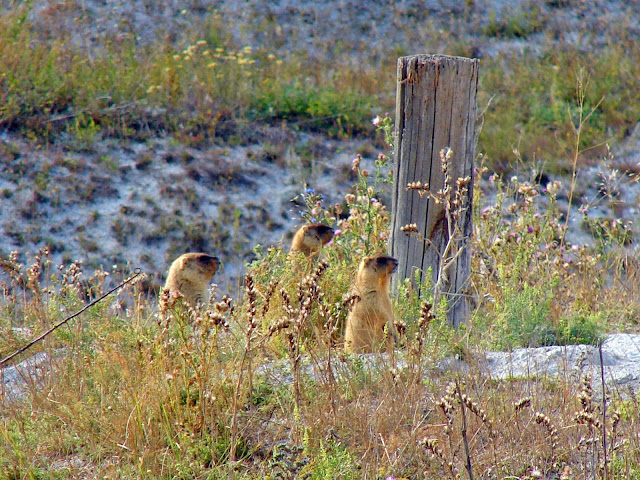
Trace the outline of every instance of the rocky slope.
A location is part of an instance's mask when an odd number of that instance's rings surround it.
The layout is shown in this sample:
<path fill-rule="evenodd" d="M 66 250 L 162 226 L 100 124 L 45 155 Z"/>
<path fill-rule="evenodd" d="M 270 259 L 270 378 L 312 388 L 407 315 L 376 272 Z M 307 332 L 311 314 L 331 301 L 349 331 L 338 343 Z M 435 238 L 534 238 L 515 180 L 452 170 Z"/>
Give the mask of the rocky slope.
<path fill-rule="evenodd" d="M 350 161 L 360 151 L 370 160 L 377 153 L 367 140 L 340 141 L 259 124 L 255 129 L 260 143 L 240 146 L 210 145 L 197 149 L 160 134 L 144 143 L 103 139 L 82 147 L 63 137 L 51 146 L 36 145 L 10 132 L 0 133 L 0 227 L 3 233 L 0 257 L 14 250 L 32 254 L 45 245 L 49 247 L 54 265 L 82 259 L 86 267 L 128 270 L 139 266 L 153 278 L 157 289 L 172 258 L 187 250 L 212 251 L 224 261 L 224 271 L 216 278 L 223 291 L 234 291 L 255 245 L 283 245 L 300 220 L 300 204 L 293 200 L 306 186 L 326 194 L 328 203 L 340 202 L 351 184 Z M 301 0 L 261 1 L 226 1 L 171 2 L 121 1 L 53 2 L 36 0 L 32 15 L 44 31 L 55 14 L 57 25 L 74 33 L 75 41 L 94 49 L 109 38 L 133 34 L 142 45 L 159 36 L 176 37 L 214 10 L 230 26 L 237 45 L 271 45 L 278 51 L 304 47 L 314 55 L 331 58 L 333 41 L 351 48 L 354 63 L 363 52 L 373 57 L 395 45 L 402 53 L 440 52 L 436 34 L 470 40 L 475 56 L 499 55 L 506 50 L 534 52 L 542 42 L 579 42 L 589 49 L 616 38 L 621 24 L 626 34 L 640 35 L 640 6 L 638 2 L 596 1 L 453 2 L 442 0 L 363 3 L 343 0 L 320 2 Z M 590 213 L 595 216 L 635 221 L 640 190 L 635 184 L 617 179 L 618 203 L 602 203 Z M 581 172 L 578 182 L 579 199 L 589 201 L 600 196 L 600 184 L 616 171 L 616 163 L 611 162 Z M 507 28 L 506 19 L 536 11 L 535 22 L 527 38 L 481 34 L 489 28 Z M 618 162 L 633 166 L 638 164 L 639 133 L 614 146 Z M 577 219 L 572 226 L 572 239 L 580 244 L 590 240 Z"/>

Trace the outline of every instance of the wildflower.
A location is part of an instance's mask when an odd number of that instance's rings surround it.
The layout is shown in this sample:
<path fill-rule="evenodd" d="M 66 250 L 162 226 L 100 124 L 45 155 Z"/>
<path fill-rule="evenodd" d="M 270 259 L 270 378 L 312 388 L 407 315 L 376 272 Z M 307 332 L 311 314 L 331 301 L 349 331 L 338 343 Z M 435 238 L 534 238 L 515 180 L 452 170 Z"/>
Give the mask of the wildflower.
<path fill-rule="evenodd" d="M 352 170 L 355 171 L 357 170 L 361 162 L 362 158 L 360 154 L 358 154 L 352 161 Z"/>
<path fill-rule="evenodd" d="M 552 181 L 554 182 L 549 182 L 546 187 L 546 190 L 549 195 L 554 196 L 556 195 L 562 186 L 562 184 L 558 181 Z"/>
<path fill-rule="evenodd" d="M 534 468 L 533 468 L 530 473 L 531 478 L 542 478 L 543 476 L 541 472 L 538 469 Z"/>
<path fill-rule="evenodd" d="M 381 124 L 382 120 L 383 119 L 379 116 L 377 116 L 373 119 L 372 120 L 372 124 L 376 127 L 377 127 Z"/>
<path fill-rule="evenodd" d="M 365 169 L 364 168 L 361 172 L 362 176 L 364 177 L 368 177 L 369 175 L 369 171 Z"/>
<path fill-rule="evenodd" d="M 341 229 L 336 229 L 334 232 L 334 237 L 341 235 L 343 233 Z"/>

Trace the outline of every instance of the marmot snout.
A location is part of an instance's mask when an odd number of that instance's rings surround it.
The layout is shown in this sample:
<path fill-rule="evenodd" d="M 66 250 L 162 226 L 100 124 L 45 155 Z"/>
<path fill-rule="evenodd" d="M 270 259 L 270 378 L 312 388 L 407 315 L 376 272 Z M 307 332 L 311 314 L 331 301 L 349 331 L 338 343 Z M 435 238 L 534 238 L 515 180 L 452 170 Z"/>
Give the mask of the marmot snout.
<path fill-rule="evenodd" d="M 398 262 L 395 258 L 385 255 L 377 255 L 369 257 L 365 257 L 360 264 L 353 290 L 360 297 L 348 315 L 345 332 L 345 352 L 362 353 L 371 352 L 381 347 L 384 340 L 384 328 L 386 324 L 392 330 L 394 317 L 393 309 L 389 295 L 389 291 L 391 274 L 397 270 Z"/>
<path fill-rule="evenodd" d="M 328 243 L 334 236 L 334 229 L 327 225 L 317 223 L 305 225 L 299 228 L 292 241 L 290 252 L 294 252 L 298 251 L 303 253 L 307 258 L 318 254 L 322 247 Z"/>
<path fill-rule="evenodd" d="M 181 293 L 185 299 L 187 303 L 194 307 L 198 302 L 205 303 L 208 301 L 209 290 L 209 283 L 218 269 L 221 261 L 216 257 L 203 253 L 186 253 L 177 258 L 171 265 L 165 285 L 164 290 Z"/>

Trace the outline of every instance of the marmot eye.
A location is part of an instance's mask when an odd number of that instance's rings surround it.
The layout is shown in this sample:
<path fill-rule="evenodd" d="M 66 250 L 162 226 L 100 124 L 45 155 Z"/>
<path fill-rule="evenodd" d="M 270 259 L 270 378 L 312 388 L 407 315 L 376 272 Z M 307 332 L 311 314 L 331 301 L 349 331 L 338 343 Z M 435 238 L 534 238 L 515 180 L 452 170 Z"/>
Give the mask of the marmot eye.
<path fill-rule="evenodd" d="M 201 264 L 207 266 L 218 263 L 219 261 L 217 257 L 207 256 L 209 255 L 205 255 L 198 257 L 197 261 Z"/>

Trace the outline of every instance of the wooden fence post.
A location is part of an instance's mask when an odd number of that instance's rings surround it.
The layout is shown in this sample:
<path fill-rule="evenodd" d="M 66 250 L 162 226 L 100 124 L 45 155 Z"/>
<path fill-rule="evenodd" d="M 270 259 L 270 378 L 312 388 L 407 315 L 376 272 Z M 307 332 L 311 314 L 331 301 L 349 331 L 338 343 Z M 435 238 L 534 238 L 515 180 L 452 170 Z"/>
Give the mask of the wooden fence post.
<path fill-rule="evenodd" d="M 447 316 L 452 325 L 457 326 L 469 319 L 468 286 L 471 258 L 473 172 L 476 138 L 476 100 L 478 76 L 478 60 L 440 55 L 417 55 L 397 59 L 397 81 L 395 159 L 394 185 L 392 204 L 392 228 L 389 245 L 390 254 L 400 261 L 394 288 L 406 278 L 414 279 L 416 268 L 419 272 L 420 286 L 431 268 L 435 299 L 446 297 L 448 306 Z M 449 195 L 454 198 L 458 191 L 463 194 L 461 215 L 456 215 L 437 199 Z M 449 189 L 447 193 L 442 165 L 441 150 L 449 148 L 452 152 L 449 164 Z M 423 188 L 408 190 L 407 185 L 415 182 L 428 186 L 428 194 L 421 197 L 427 190 Z M 460 177 L 468 179 L 468 184 L 461 188 L 457 181 Z M 400 230 L 407 224 L 415 224 L 415 228 Z"/>

